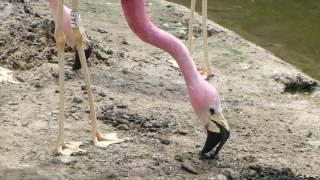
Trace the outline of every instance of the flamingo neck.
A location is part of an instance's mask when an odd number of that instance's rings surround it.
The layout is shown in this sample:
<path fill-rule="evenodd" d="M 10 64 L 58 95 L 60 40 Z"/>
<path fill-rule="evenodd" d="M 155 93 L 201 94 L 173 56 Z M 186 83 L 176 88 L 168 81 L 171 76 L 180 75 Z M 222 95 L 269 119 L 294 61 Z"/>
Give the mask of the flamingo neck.
<path fill-rule="evenodd" d="M 169 53 L 176 61 L 183 75 L 189 90 L 195 83 L 199 83 L 201 79 L 200 73 L 198 72 L 194 63 L 186 47 L 182 42 L 172 35 L 160 29 L 153 24 L 148 17 L 146 13 L 144 0 L 121 0 L 123 11 L 128 24 L 131 29 L 140 39 Z"/>

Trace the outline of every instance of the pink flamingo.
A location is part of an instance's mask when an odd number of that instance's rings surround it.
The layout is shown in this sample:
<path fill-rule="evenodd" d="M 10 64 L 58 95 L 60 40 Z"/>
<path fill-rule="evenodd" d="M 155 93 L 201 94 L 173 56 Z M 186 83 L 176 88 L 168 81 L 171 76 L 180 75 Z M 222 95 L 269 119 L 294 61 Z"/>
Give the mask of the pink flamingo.
<path fill-rule="evenodd" d="M 63 14 L 64 14 L 62 22 L 62 29 L 63 33 L 68 45 L 71 47 L 75 49 L 75 39 L 73 35 L 73 32 L 71 24 L 71 9 L 65 6 L 63 8 Z M 88 39 L 87 34 L 86 34 L 84 29 L 83 26 L 81 26 L 79 27 L 81 34 L 82 34 L 84 43 L 86 47 L 84 51 L 85 51 L 85 54 L 87 61 L 90 56 L 92 52 L 90 46 L 87 45 Z M 49 0 L 49 6 L 54 17 L 56 18 L 57 14 L 57 5 L 58 1 L 56 0 Z M 77 70 L 81 68 L 80 60 L 77 51 L 75 53 L 75 59 L 72 70 Z"/>
<path fill-rule="evenodd" d="M 200 74 L 197 70 L 188 50 L 182 42 L 170 34 L 160 29 L 154 25 L 146 15 L 144 0 L 121 0 L 123 11 L 128 24 L 131 29 L 140 39 L 169 53 L 177 62 L 183 74 L 187 87 L 189 97 L 193 108 L 201 123 L 207 131 L 207 138 L 204 146 L 200 154 L 201 159 L 211 159 L 216 156 L 229 137 L 229 126 L 223 115 L 219 94 L 215 87 L 209 84 L 207 81 L 203 80 Z M 92 137 L 95 145 L 104 147 L 110 144 L 122 142 L 122 140 L 117 138 L 114 134 L 111 136 L 101 134 L 97 126 L 89 78 L 82 43 L 82 37 L 79 28 L 78 4 L 77 0 L 72 1 L 73 14 L 71 13 L 73 19 L 71 22 L 75 25 L 72 29 L 73 31 L 71 34 L 69 24 L 71 17 L 66 8 L 64 8 L 65 14 L 63 17 L 63 0 L 59 0 L 58 5 L 55 36 L 56 34 L 60 68 L 61 71 L 59 75 L 60 83 L 60 106 L 59 129 L 57 148 L 58 152 L 65 154 L 76 151 L 81 151 L 76 143 L 71 145 L 64 143 L 63 134 L 63 110 L 64 106 L 63 101 L 64 98 L 63 93 L 64 74 L 63 69 L 63 50 L 64 46 L 63 31 L 66 35 L 73 34 L 75 38 L 75 43 L 77 47 L 88 91 L 90 109 L 90 113 L 92 124 Z M 213 154 L 211 151 L 217 144 L 218 146 Z"/>

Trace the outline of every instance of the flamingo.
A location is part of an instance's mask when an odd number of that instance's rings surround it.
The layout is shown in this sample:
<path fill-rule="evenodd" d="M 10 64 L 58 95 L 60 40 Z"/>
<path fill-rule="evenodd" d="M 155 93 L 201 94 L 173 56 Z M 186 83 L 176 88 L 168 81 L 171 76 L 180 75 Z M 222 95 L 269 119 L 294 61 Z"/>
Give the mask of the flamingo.
<path fill-rule="evenodd" d="M 65 6 L 63 8 L 64 15 L 63 18 L 62 28 L 64 36 L 68 45 L 74 49 L 75 49 L 75 37 L 74 39 L 71 23 L 71 9 Z M 87 59 L 89 58 L 92 52 L 92 50 L 90 46 L 88 46 L 88 41 L 89 41 L 84 29 L 83 26 L 80 26 L 79 28 L 83 38 L 84 47 L 85 46 L 87 47 L 84 49 L 86 58 Z M 57 0 L 49 0 L 49 6 L 54 17 L 56 18 L 57 14 Z M 77 70 L 81 68 L 81 65 L 79 56 L 77 51 L 75 51 L 75 58 L 72 69 L 75 70 Z"/>
<path fill-rule="evenodd" d="M 204 146 L 199 155 L 201 159 L 212 159 L 216 157 L 223 146 L 228 139 L 230 134 L 230 128 L 227 121 L 223 115 L 219 94 L 216 88 L 202 78 L 201 74 L 197 71 L 196 67 L 188 50 L 184 44 L 172 35 L 160 29 L 152 23 L 146 13 L 144 0 L 121 0 L 124 15 L 128 25 L 131 29 L 141 40 L 165 51 L 171 55 L 177 62 L 185 80 L 190 101 L 195 113 L 199 119 L 199 123 L 203 125 L 207 132 L 207 137 Z M 81 64 L 88 93 L 88 98 L 90 110 L 91 126 L 92 126 L 91 133 L 92 139 L 95 145 L 99 147 L 105 147 L 111 144 L 124 142 L 118 138 L 115 133 L 105 135 L 100 132 L 98 127 L 94 108 L 92 91 L 90 85 L 90 79 L 84 53 L 82 34 L 80 30 L 80 17 L 78 12 L 79 6 L 77 0 L 72 0 L 72 10 L 70 14 L 64 5 L 64 0 L 58 0 L 57 9 L 55 36 L 59 60 L 59 73 L 60 99 L 59 104 L 60 108 L 59 117 L 58 138 L 56 148 L 59 154 L 69 155 L 75 152 L 85 151 L 79 148 L 80 142 L 65 143 L 63 135 L 64 115 L 64 48 L 65 44 L 64 33 L 72 35 L 79 55 Z M 69 24 L 70 20 L 72 25 L 71 30 Z M 211 151 L 216 147 L 215 152 Z"/>
<path fill-rule="evenodd" d="M 202 23 L 203 43 L 203 59 L 201 60 L 202 70 L 202 74 L 204 79 L 206 79 L 209 77 L 213 75 L 212 69 L 208 61 L 208 44 L 207 25 L 207 0 L 202 0 Z M 188 44 L 188 49 L 191 55 L 192 51 L 192 44 L 193 32 L 194 14 L 197 0 L 191 0 L 191 6 L 190 4 L 191 13 L 189 21 L 189 25 Z"/>

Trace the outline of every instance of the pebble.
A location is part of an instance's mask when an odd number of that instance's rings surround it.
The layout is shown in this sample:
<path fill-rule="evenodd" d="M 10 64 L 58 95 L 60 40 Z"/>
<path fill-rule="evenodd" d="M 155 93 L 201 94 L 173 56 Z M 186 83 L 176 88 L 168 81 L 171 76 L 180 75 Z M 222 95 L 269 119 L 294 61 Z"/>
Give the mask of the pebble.
<path fill-rule="evenodd" d="M 312 132 L 309 132 L 307 135 L 308 138 L 311 138 L 312 136 Z"/>
<path fill-rule="evenodd" d="M 228 180 L 228 179 L 225 175 L 221 174 L 220 174 L 216 176 L 216 179 L 219 180 Z"/>
<path fill-rule="evenodd" d="M 18 105 L 18 102 L 16 101 L 10 101 L 9 100 L 8 105 Z"/>
<path fill-rule="evenodd" d="M 124 38 L 123 37 L 121 43 L 127 45 L 128 43 L 128 41 Z"/>
<path fill-rule="evenodd" d="M 160 141 L 162 144 L 169 145 L 171 143 L 169 139 L 165 138 L 161 138 Z"/>
<path fill-rule="evenodd" d="M 177 33 L 178 38 L 181 39 L 187 39 L 187 35 L 186 31 L 183 30 L 179 30 Z"/>
<path fill-rule="evenodd" d="M 100 33 L 108 33 L 106 30 L 99 28 L 96 30 Z"/>
<path fill-rule="evenodd" d="M 106 93 L 102 92 L 101 91 L 98 95 L 102 97 L 106 97 Z"/>
<path fill-rule="evenodd" d="M 188 133 L 188 131 L 182 130 L 178 130 L 177 133 L 181 135 L 187 135 Z"/>
<path fill-rule="evenodd" d="M 193 174 L 198 174 L 197 170 L 191 166 L 188 162 L 184 162 L 181 164 L 181 168 L 187 171 L 188 172 L 189 172 Z"/>
<path fill-rule="evenodd" d="M 95 53 L 97 58 L 101 60 L 107 60 L 108 58 L 107 54 L 103 52 L 100 50 L 96 50 Z"/>
<path fill-rule="evenodd" d="M 128 74 L 129 72 L 128 68 L 124 68 L 122 71 L 123 74 Z"/>
<path fill-rule="evenodd" d="M 105 52 L 109 55 L 113 55 L 114 53 L 114 51 L 110 49 L 109 49 Z"/>
<path fill-rule="evenodd" d="M 32 21 L 31 26 L 32 28 L 36 28 L 41 22 L 37 20 L 33 20 L 35 21 Z"/>
<path fill-rule="evenodd" d="M 44 86 L 38 81 L 34 83 L 34 87 L 37 88 L 42 88 Z"/>
<path fill-rule="evenodd" d="M 77 112 L 78 108 L 76 107 L 71 107 L 70 112 L 70 113 L 74 113 Z"/>
<path fill-rule="evenodd" d="M 175 160 L 180 161 L 178 162 L 182 162 L 185 161 L 185 157 L 184 159 L 183 155 L 176 155 L 175 158 Z"/>
<path fill-rule="evenodd" d="M 146 122 L 142 125 L 146 128 L 151 128 L 152 126 L 153 125 L 149 122 Z"/>
<path fill-rule="evenodd" d="M 84 100 L 79 97 L 74 97 L 72 101 L 75 103 L 79 103 L 77 104 L 84 102 L 82 101 Z"/>
<path fill-rule="evenodd" d="M 81 85 L 81 90 L 84 90 L 82 91 L 86 90 L 86 85 Z"/>
<path fill-rule="evenodd" d="M 168 23 L 164 23 L 162 26 L 162 27 L 167 28 L 169 28 L 169 24 Z"/>
<path fill-rule="evenodd" d="M 116 105 L 116 107 L 120 109 L 124 109 L 128 108 L 128 105 Z"/>
<path fill-rule="evenodd" d="M 120 58 L 124 58 L 125 55 L 124 52 L 120 51 L 122 52 L 119 52 L 119 56 Z"/>

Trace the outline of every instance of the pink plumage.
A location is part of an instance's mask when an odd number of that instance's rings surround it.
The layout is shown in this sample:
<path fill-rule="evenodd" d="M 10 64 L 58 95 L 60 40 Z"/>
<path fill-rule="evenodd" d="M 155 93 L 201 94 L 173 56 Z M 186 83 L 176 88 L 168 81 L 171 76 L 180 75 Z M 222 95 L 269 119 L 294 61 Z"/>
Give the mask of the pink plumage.
<path fill-rule="evenodd" d="M 172 35 L 160 29 L 153 24 L 146 15 L 145 10 L 144 0 L 122 0 L 123 11 L 129 26 L 135 34 L 137 34 L 142 40 L 159 48 L 169 53 L 177 62 L 183 74 L 188 89 L 188 93 L 193 107 L 195 112 L 203 123 L 206 124 L 208 123 L 208 118 L 209 108 L 211 107 L 216 109 L 216 111 L 222 113 L 218 92 L 214 87 L 204 80 L 202 78 L 200 74 L 197 70 L 195 65 L 187 49 L 183 43 Z"/>

